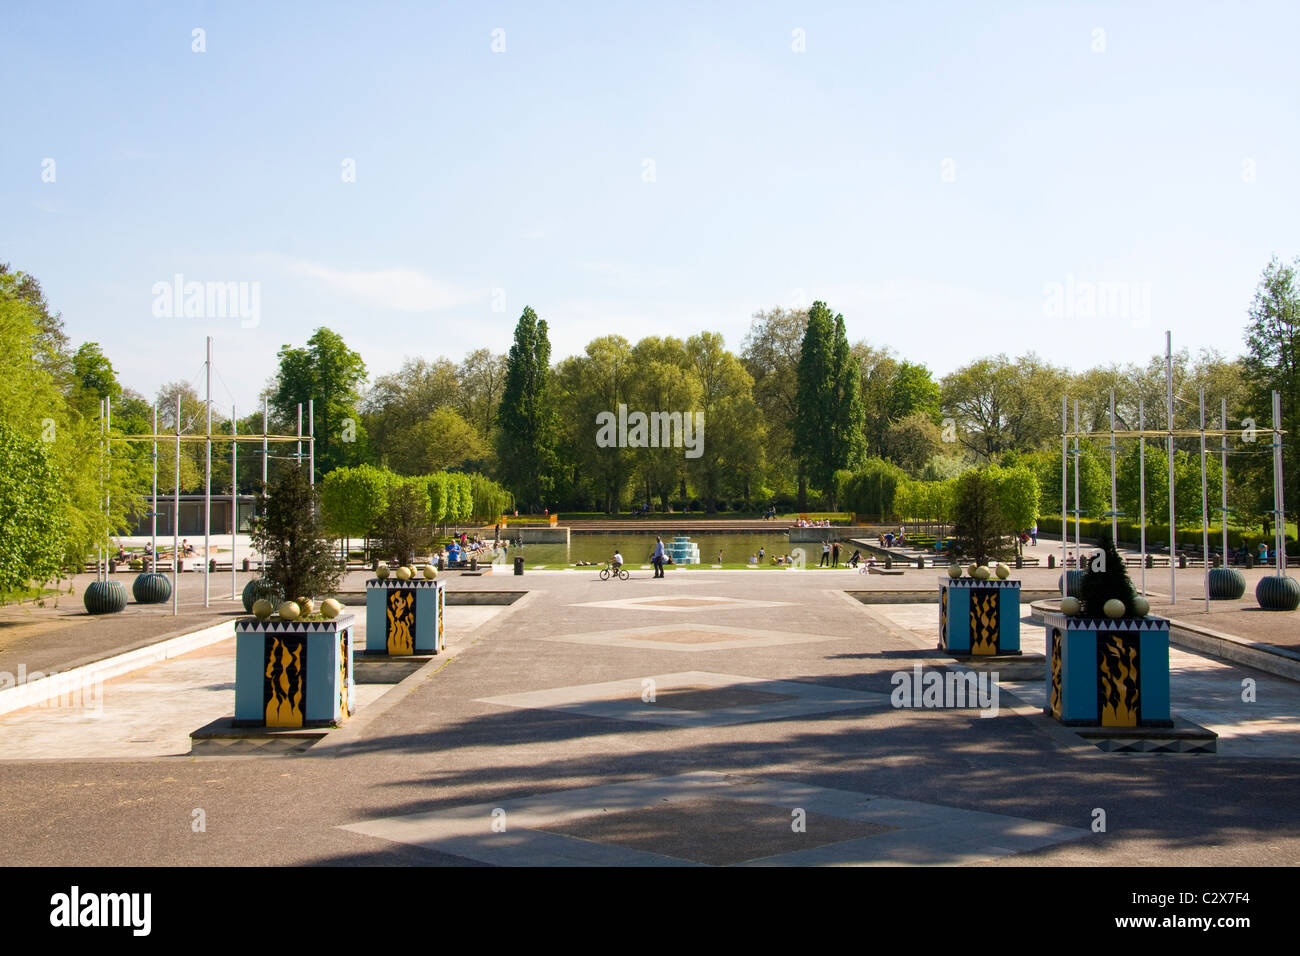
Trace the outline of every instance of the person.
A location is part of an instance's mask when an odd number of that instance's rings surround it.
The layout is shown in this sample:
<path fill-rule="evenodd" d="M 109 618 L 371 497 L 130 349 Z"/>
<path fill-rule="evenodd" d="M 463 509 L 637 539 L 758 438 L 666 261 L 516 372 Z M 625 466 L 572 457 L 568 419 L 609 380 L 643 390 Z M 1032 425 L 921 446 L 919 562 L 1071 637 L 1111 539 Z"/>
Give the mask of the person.
<path fill-rule="evenodd" d="M 616 547 L 612 560 L 612 570 L 616 576 L 621 569 L 623 564 L 623 558 L 619 550 Z"/>
<path fill-rule="evenodd" d="M 662 538 L 657 536 L 656 541 L 656 545 L 652 557 L 652 561 L 655 570 L 654 577 L 661 578 L 665 576 L 663 567 L 664 563 L 665 551 Z"/>
<path fill-rule="evenodd" d="M 758 561 L 756 554 L 751 554 L 748 560 L 748 565 L 757 565 Z"/>
<path fill-rule="evenodd" d="M 861 560 L 861 556 L 860 549 L 855 549 L 848 562 L 849 567 L 857 568 L 858 565 Z"/>
<path fill-rule="evenodd" d="M 1258 558 L 1261 563 L 1267 562 L 1269 559 L 1269 550 L 1267 544 L 1261 541 L 1259 545 L 1259 554 Z"/>
<path fill-rule="evenodd" d="M 123 545 L 120 542 L 116 557 L 119 562 L 123 562 L 127 560 L 127 553 Z"/>
<path fill-rule="evenodd" d="M 758 553 L 759 563 L 760 563 L 764 560 L 766 553 L 765 548 L 761 545 Z"/>
<path fill-rule="evenodd" d="M 832 568 L 837 568 L 840 555 L 840 545 L 837 539 L 832 546 Z"/>
<path fill-rule="evenodd" d="M 1032 542 L 1032 546 L 1037 546 L 1038 528 L 1036 521 L 1031 528 L 1029 533 Z"/>
<path fill-rule="evenodd" d="M 818 567 L 829 566 L 831 551 L 831 547 L 829 541 L 823 541 L 822 556 Z"/>

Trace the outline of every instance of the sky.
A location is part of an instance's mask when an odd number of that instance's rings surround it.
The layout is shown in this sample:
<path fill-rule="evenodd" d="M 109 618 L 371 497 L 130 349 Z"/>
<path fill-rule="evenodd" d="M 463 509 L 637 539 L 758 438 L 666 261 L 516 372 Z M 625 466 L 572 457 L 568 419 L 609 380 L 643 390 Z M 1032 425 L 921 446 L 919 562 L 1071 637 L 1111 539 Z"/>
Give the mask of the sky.
<path fill-rule="evenodd" d="M 477 346 L 505 352 L 524 305 L 549 323 L 554 360 L 580 351 L 592 337 L 720 333 L 737 353 L 756 310 L 824 302 L 845 317 L 849 338 L 887 347 L 941 376 L 982 355 L 1034 353 L 1071 369 L 1149 359 L 1172 330 L 1175 348 L 1240 354 L 1251 298 L 1269 259 L 1300 257 L 1299 3 L 1267 3 L 507 3 L 6 3 L 0 53 L 7 131 L 0 139 L 0 260 L 36 275 L 74 342 L 99 341 L 125 385 L 150 396 L 165 381 L 201 381 L 205 336 L 214 337 L 214 401 L 251 411 L 283 345 L 301 346 L 322 325 L 341 334 L 375 376 L 396 370 L 406 356 L 459 358 Z"/>

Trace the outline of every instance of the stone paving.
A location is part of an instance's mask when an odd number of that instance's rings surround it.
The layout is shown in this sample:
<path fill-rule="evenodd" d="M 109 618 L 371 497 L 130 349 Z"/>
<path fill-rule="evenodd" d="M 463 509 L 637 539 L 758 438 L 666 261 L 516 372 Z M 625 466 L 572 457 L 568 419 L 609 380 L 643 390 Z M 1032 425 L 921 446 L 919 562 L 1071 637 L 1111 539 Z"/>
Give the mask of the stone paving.
<path fill-rule="evenodd" d="M 1106 754 L 1042 715 L 1037 682 L 1008 683 L 996 718 L 972 709 L 896 709 L 889 701 L 894 674 L 951 665 L 937 650 L 937 604 L 865 605 L 845 594 L 867 579 L 852 572 L 690 571 L 657 580 L 639 570 L 626 582 L 601 582 L 593 569 L 449 579 L 457 589 L 529 589 L 526 596 L 467 633 L 451 628 L 451 650 L 299 757 L 131 756 L 109 760 L 105 747 L 70 759 L 0 761 L 0 832 L 14 864 L 592 864 L 715 865 L 937 863 L 1133 865 L 1295 864 L 1300 860 L 1299 687 L 1279 678 L 1174 651 L 1173 708 L 1224 733 L 1224 751 L 1215 755 Z M 218 650 L 158 666 L 194 668 L 190 682 L 219 697 Z M 121 679 L 146 696 L 157 678 L 141 671 Z M 1025 648 L 1033 651 L 1043 631 L 1025 623 Z M 206 810 L 206 832 L 190 829 L 195 807 Z M 1255 704 L 1240 700 L 1246 678 L 1255 680 Z M 1100 807 L 1110 822 L 1103 833 L 1091 826 Z M 929 570 L 911 586 L 934 587 Z M 186 731 L 204 722 L 186 715 Z"/>

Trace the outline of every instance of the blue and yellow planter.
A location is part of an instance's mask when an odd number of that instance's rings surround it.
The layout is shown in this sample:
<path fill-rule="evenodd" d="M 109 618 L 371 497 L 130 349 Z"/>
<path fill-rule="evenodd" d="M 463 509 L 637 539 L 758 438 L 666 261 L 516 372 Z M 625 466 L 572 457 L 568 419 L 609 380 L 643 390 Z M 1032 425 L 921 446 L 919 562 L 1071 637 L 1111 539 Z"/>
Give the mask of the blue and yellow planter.
<path fill-rule="evenodd" d="M 1169 668 L 1169 620 L 1162 618 L 1119 619 L 1068 617 L 1060 613 L 1044 614 L 1047 635 L 1046 674 L 1048 702 L 1043 712 L 1066 725 L 1116 727 L 1173 727 L 1170 709 Z"/>
<path fill-rule="evenodd" d="M 445 584 L 442 580 L 411 579 L 406 581 L 374 578 L 366 581 L 366 654 L 395 656 L 436 654 L 445 648 L 444 628 Z"/>
<path fill-rule="evenodd" d="M 300 621 L 247 618 L 236 621 L 236 697 L 234 726 L 258 726 L 286 728 L 338 725 L 356 710 L 356 693 L 351 642 L 356 615 L 347 612 L 330 621 Z"/>
<path fill-rule="evenodd" d="M 958 578 L 941 578 L 940 583 L 940 635 L 939 648 L 955 656 L 1020 655 L 1020 582 L 1013 580 Z"/>

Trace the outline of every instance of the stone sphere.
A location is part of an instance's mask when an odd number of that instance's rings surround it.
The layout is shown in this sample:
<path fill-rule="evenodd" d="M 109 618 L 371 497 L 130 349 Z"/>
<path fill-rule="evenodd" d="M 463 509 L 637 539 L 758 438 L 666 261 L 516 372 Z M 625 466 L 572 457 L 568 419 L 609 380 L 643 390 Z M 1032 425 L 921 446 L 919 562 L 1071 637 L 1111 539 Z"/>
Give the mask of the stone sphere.
<path fill-rule="evenodd" d="M 390 573 L 387 563 L 381 562 L 376 565 L 375 572 L 377 577 L 382 580 L 388 578 Z"/>
<path fill-rule="evenodd" d="M 282 620 L 293 621 L 297 620 L 301 616 L 301 611 L 298 604 L 292 601 L 287 601 L 280 605 L 278 612 L 279 616 Z"/>
<path fill-rule="evenodd" d="M 972 576 L 979 580 L 989 580 L 992 574 L 991 570 L 986 566 L 979 566 L 975 568 Z"/>
<path fill-rule="evenodd" d="M 259 599 L 253 603 L 252 612 L 259 620 L 267 620 L 274 612 L 275 608 L 271 601 L 264 599 Z"/>
<path fill-rule="evenodd" d="M 426 580 L 436 580 L 438 573 L 436 566 L 427 563 L 423 570 L 423 575 Z"/>
<path fill-rule="evenodd" d="M 320 608 L 320 612 L 325 619 L 332 620 L 336 618 L 342 612 L 342 605 L 336 600 L 332 598 L 328 598 L 323 601 Z"/>
<path fill-rule="evenodd" d="M 1134 597 L 1133 605 L 1135 613 L 1141 617 L 1147 616 L 1150 612 L 1150 605 L 1147 599 L 1141 596 Z"/>
<path fill-rule="evenodd" d="M 1122 618 L 1126 612 L 1126 608 L 1124 602 L 1118 599 L 1113 598 L 1106 601 L 1103 607 L 1103 612 L 1107 618 L 1114 619 Z"/>
<path fill-rule="evenodd" d="M 977 572 L 979 565 L 971 564 L 966 568 L 966 572 L 968 576 L 973 578 L 977 577 L 976 570 Z"/>
<path fill-rule="evenodd" d="M 316 609 L 314 601 L 310 597 L 301 596 L 295 600 L 299 607 L 301 615 L 305 617 L 313 614 Z"/>
<path fill-rule="evenodd" d="M 997 563 L 995 570 L 996 575 L 999 580 L 1005 580 L 1009 578 L 1011 572 L 1009 566 L 1004 563 Z"/>
<path fill-rule="evenodd" d="M 962 567 L 958 564 L 951 564 L 948 569 L 949 576 L 953 579 L 957 579 L 961 577 L 963 573 Z"/>
<path fill-rule="evenodd" d="M 1064 615 L 1072 617 L 1078 615 L 1081 610 L 1081 602 L 1077 597 L 1067 596 L 1061 600 L 1061 610 Z"/>
<path fill-rule="evenodd" d="M 411 579 L 413 575 L 412 570 L 406 566 L 400 566 L 396 572 L 397 579 L 403 581 L 407 581 Z"/>

